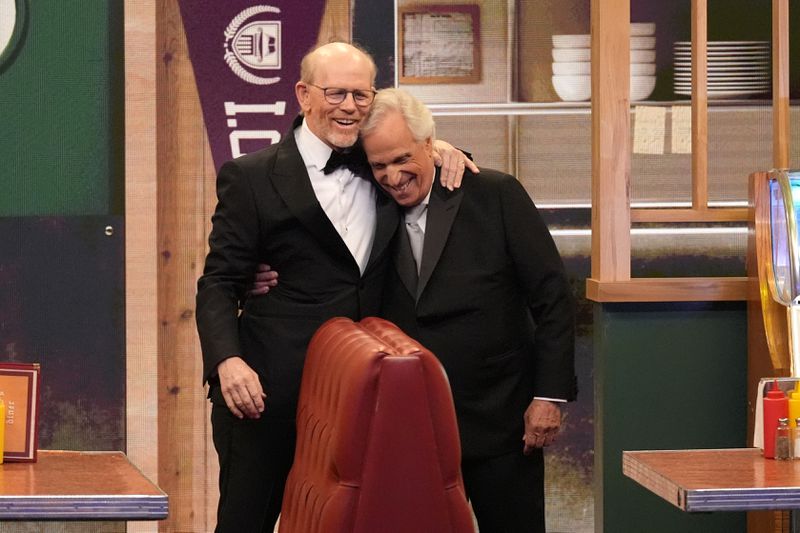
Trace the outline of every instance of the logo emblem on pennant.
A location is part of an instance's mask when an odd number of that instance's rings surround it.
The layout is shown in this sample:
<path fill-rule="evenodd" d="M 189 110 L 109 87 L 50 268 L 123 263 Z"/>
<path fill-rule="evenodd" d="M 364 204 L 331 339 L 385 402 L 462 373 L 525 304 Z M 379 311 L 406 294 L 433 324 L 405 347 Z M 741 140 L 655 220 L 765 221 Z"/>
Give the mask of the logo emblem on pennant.
<path fill-rule="evenodd" d="M 225 37 L 225 53 L 224 58 L 230 69 L 240 78 L 249 83 L 257 85 L 270 85 L 280 81 L 281 77 L 267 77 L 262 75 L 263 71 L 281 69 L 281 21 L 264 17 L 265 14 L 280 14 L 280 8 L 264 5 L 248 7 L 231 20 L 224 33 Z"/>
<path fill-rule="evenodd" d="M 25 0 L 0 0 L 0 72 L 11 58 L 20 40 L 23 31 L 23 27 L 25 19 Z"/>

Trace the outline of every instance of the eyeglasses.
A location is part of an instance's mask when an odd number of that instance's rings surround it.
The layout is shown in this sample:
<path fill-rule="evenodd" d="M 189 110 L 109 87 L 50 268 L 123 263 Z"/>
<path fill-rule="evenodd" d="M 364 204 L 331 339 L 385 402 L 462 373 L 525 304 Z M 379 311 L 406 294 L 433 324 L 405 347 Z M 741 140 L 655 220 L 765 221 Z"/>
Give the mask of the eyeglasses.
<path fill-rule="evenodd" d="M 348 90 L 343 88 L 323 87 L 310 83 L 307 84 L 322 90 L 326 101 L 330 104 L 335 105 L 341 104 L 346 98 L 348 94 L 352 93 L 355 104 L 359 106 L 367 106 L 372 103 L 377 92 L 373 90 L 356 89 L 354 90 Z"/>

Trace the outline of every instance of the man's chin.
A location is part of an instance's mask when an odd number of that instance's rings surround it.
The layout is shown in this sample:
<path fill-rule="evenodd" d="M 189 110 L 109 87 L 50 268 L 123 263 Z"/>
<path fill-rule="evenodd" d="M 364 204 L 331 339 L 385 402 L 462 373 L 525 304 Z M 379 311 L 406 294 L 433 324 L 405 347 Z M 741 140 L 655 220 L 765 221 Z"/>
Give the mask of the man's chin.
<path fill-rule="evenodd" d="M 337 135 L 333 136 L 331 140 L 331 144 L 337 148 L 344 149 L 352 147 L 356 142 L 358 138 L 358 134 L 357 132 L 350 135 Z"/>
<path fill-rule="evenodd" d="M 406 208 L 413 207 L 413 203 L 411 199 L 407 197 L 393 197 L 396 203 L 400 206 Z"/>

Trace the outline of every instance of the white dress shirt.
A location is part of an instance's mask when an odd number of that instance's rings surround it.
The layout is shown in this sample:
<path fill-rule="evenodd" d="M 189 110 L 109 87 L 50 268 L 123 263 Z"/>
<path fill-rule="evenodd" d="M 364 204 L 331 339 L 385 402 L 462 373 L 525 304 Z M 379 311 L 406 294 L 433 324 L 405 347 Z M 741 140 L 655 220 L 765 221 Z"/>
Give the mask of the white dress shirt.
<path fill-rule="evenodd" d="M 333 150 L 316 136 L 308 127 L 304 119 L 302 125 L 295 129 L 294 133 L 299 152 L 305 164 L 316 197 L 328 218 L 347 246 L 363 274 L 372 249 L 376 224 L 376 192 L 369 175 L 363 179 L 346 168 L 342 167 L 327 175 L 323 174 L 323 169 Z"/>

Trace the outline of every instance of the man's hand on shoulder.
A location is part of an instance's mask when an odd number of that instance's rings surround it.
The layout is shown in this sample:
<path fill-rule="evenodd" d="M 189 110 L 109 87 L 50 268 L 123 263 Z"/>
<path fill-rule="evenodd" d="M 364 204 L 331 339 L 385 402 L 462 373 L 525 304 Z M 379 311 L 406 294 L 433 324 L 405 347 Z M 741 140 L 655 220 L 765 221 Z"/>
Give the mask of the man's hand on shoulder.
<path fill-rule="evenodd" d="M 478 173 L 479 169 L 471 159 L 463 152 L 457 149 L 445 141 L 436 139 L 433 144 L 433 151 L 434 163 L 442 169 L 440 174 L 441 184 L 451 191 L 461 186 L 462 179 L 465 171 L 465 167 L 470 169 L 474 173 Z"/>
<path fill-rule="evenodd" d="M 244 360 L 237 356 L 233 356 L 223 360 L 218 364 L 217 369 L 222 394 L 229 409 L 237 418 L 259 418 L 265 407 L 264 401 L 266 397 L 257 374 Z"/>
<path fill-rule="evenodd" d="M 524 416 L 525 433 L 523 437 L 524 447 L 523 453 L 527 455 L 532 452 L 534 448 L 541 448 L 553 444 L 560 429 L 561 421 L 561 409 L 559 403 L 540 399 L 534 399 L 526 410 Z"/>

